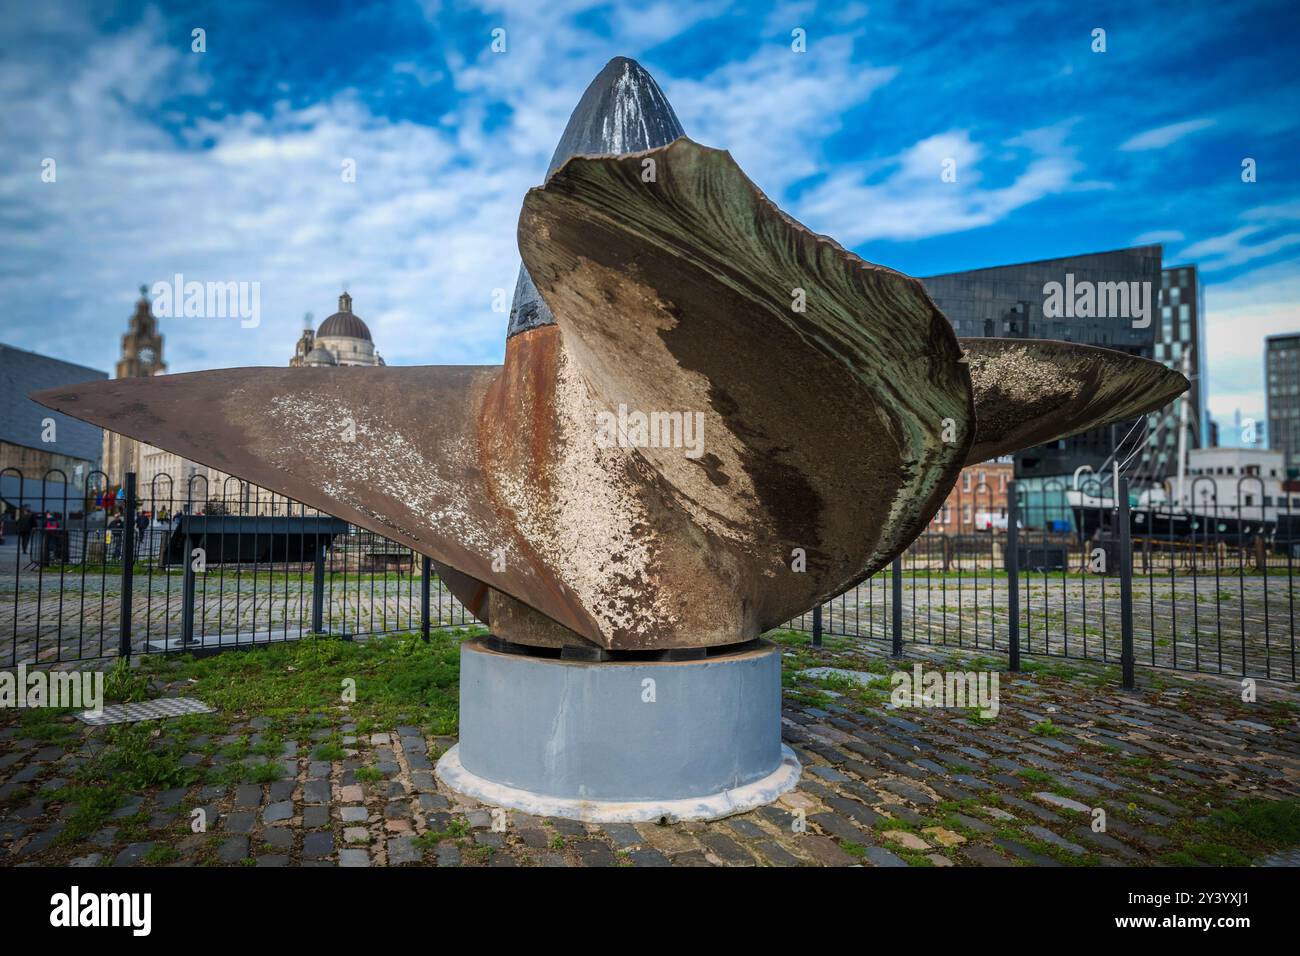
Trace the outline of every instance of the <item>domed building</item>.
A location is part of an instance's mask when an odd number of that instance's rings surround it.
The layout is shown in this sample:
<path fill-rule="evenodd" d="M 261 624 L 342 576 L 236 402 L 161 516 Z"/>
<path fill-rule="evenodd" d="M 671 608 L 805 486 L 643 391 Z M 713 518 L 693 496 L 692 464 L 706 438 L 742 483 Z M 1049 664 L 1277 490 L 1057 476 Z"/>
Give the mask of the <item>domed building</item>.
<path fill-rule="evenodd" d="M 348 292 L 340 294 L 338 311 L 323 321 L 316 331 L 310 327 L 311 314 L 307 316 L 308 324 L 298 342 L 289 364 L 294 367 L 349 366 L 373 366 L 386 364 L 376 349 L 369 329 L 365 322 L 352 311 L 352 299 Z"/>
<path fill-rule="evenodd" d="M 333 355 L 328 349 L 321 345 L 316 345 L 312 350 L 304 359 L 302 364 L 305 366 L 334 366 L 339 364 L 335 359 Z"/>

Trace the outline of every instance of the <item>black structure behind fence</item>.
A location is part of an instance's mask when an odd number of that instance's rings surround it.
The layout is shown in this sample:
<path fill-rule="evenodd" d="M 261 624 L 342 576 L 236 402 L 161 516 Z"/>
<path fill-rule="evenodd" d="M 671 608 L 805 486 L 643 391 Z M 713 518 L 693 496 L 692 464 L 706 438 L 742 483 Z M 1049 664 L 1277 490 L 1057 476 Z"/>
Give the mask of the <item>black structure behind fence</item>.
<path fill-rule="evenodd" d="M 789 623 L 790 627 L 823 634 L 887 641 L 898 655 L 906 643 L 948 645 L 1007 655 L 1014 670 L 1023 654 L 1086 659 L 1117 663 L 1131 684 L 1133 664 L 1296 680 L 1294 566 L 1300 545 L 1300 521 L 1292 522 L 1289 496 L 1268 496 L 1259 478 L 1241 478 L 1233 502 L 1217 502 L 1199 477 L 1191 488 L 1198 505 L 1191 516 L 1155 506 L 1130 509 L 1126 486 L 1116 498 L 1097 482 L 1073 488 L 957 490 L 956 513 L 977 516 L 970 527 L 923 534 L 889 568 Z M 475 623 L 420 556 L 389 540 L 232 478 L 212 490 L 200 476 L 175 490 L 165 475 L 133 491 L 134 475 L 104 509 L 105 475 L 95 471 L 79 489 L 57 471 L 30 482 L 7 468 L 0 489 L 11 506 L 25 501 L 39 517 L 22 536 L 11 507 L 0 552 L 0 661 L 54 663 L 140 654 L 246 646 L 322 633 L 347 636 L 418 631 Z"/>
<path fill-rule="evenodd" d="M 103 472 L 91 472 L 83 489 L 68 484 L 61 472 L 50 472 L 34 485 L 36 496 L 19 489 L 4 520 L 5 543 L 0 549 L 0 661 L 55 663 L 137 654 L 216 649 L 296 639 L 313 632 L 347 636 L 428 630 L 474 623 L 420 556 L 388 539 L 232 478 L 213 489 L 198 475 L 177 492 L 166 474 L 138 489 L 129 474 L 119 496 L 111 494 Z M 35 520 L 30 528 L 13 506 L 25 500 Z M 24 478 L 9 468 L 6 488 L 22 489 Z"/>
<path fill-rule="evenodd" d="M 1029 495 L 1010 483 L 1005 496 L 1006 526 L 972 534 L 923 534 L 893 566 L 827 602 L 819 609 L 822 633 L 896 642 L 899 630 L 906 642 L 953 646 L 1008 655 L 1014 669 L 1021 654 L 1084 659 L 1119 664 L 1131 685 L 1133 664 L 1293 681 L 1297 679 L 1295 578 L 1300 542 L 1287 496 L 1265 496 L 1260 478 L 1240 478 L 1233 501 L 1219 501 L 1189 480 L 1198 505 L 1191 515 L 1157 505 L 1130 509 L 1127 482 L 1121 480 L 1117 498 L 1097 479 L 1082 483 L 1068 528 L 1061 528 L 1060 505 L 1070 488 L 1049 488 Z M 793 629 L 814 630 L 813 612 L 791 621 Z M 976 498 L 989 492 L 981 486 L 971 493 Z"/>

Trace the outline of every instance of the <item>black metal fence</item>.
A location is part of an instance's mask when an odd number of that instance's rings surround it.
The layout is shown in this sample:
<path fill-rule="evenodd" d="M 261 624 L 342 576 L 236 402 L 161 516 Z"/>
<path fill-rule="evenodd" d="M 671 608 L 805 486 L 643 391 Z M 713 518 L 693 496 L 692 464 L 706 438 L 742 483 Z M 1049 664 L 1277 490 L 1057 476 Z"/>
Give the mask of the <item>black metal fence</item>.
<path fill-rule="evenodd" d="M 1237 479 L 1231 501 L 1215 500 L 1223 481 L 1198 476 L 1189 483 L 1191 510 L 1142 499 L 1132 508 L 1123 482 L 1118 495 L 1095 479 L 1075 487 L 960 486 L 932 524 L 891 567 L 789 623 L 792 629 L 886 641 L 899 653 L 905 641 L 1008 654 L 1014 668 L 1023 654 L 1118 662 L 1130 683 L 1134 664 L 1237 675 L 1296 680 L 1295 566 L 1300 557 L 1300 495 L 1268 493 L 1262 478 Z M 386 539 L 232 478 L 211 489 L 199 475 L 177 492 L 164 474 L 137 490 L 131 475 L 122 489 L 111 489 L 101 471 L 74 487 L 60 471 L 29 482 L 11 468 L 0 472 L 0 528 L 0 661 L 55 663 L 134 654 L 222 648 L 296 639 L 311 632 L 355 636 L 473 624 L 473 619 L 417 554 Z M 17 520 L 25 504 L 33 519 Z"/>
<path fill-rule="evenodd" d="M 473 620 L 432 572 L 426 559 L 389 540 L 231 477 L 212 489 L 203 475 L 193 476 L 178 490 L 164 473 L 137 490 L 133 474 L 120 489 L 110 488 L 104 472 L 92 472 L 79 487 L 58 470 L 30 482 L 14 469 L 4 469 L 0 500 L 0 661 L 50 664 L 135 654 L 209 650 L 296 639 L 310 633 L 358 636 L 473 624 Z"/>
<path fill-rule="evenodd" d="M 904 641 L 1008 654 L 1014 668 L 1021 654 L 1083 659 L 1119 664 L 1131 686 L 1133 665 L 1296 681 L 1295 577 L 1300 557 L 1300 492 L 1266 494 L 1263 478 L 1250 476 L 1227 481 L 1200 476 L 1187 481 L 1195 507 L 1184 509 L 1152 497 L 1131 506 L 1127 481 L 1119 481 L 1119 493 L 1095 478 L 1074 487 L 1054 483 L 1028 490 L 1009 482 L 1005 493 L 985 486 L 953 493 L 957 515 L 989 515 L 984 531 L 924 534 L 889 568 L 792 622 L 792 628 L 812 632 L 815 643 L 823 633 L 889 641 L 899 654 Z M 1233 495 L 1215 494 L 1227 484 Z"/>

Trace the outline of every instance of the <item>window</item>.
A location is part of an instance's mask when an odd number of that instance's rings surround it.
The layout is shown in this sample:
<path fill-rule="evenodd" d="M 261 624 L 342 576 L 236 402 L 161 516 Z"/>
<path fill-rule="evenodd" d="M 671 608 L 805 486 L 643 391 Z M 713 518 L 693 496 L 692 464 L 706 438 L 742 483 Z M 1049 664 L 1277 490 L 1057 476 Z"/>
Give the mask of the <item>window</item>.
<path fill-rule="evenodd" d="M 972 477 L 970 472 L 967 471 L 962 473 L 962 490 L 966 492 L 971 491 L 972 485 Z"/>
<path fill-rule="evenodd" d="M 963 523 L 970 524 L 972 520 L 972 506 L 968 504 L 963 507 Z"/>

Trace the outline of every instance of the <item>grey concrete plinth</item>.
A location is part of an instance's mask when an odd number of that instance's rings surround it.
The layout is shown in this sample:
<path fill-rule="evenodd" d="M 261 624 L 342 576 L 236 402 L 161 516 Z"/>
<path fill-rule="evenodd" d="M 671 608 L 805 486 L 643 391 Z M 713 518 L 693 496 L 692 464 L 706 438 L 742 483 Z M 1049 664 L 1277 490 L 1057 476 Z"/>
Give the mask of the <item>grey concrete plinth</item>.
<path fill-rule="evenodd" d="M 579 662 L 504 652 L 479 639 L 461 645 L 460 741 L 437 762 L 437 774 L 450 787 L 487 803 L 533 814 L 601 822 L 629 822 L 668 819 L 711 819 L 741 812 L 770 802 L 797 783 L 801 766 L 780 740 L 780 653 L 773 645 L 758 641 L 737 651 L 694 661 Z"/>

